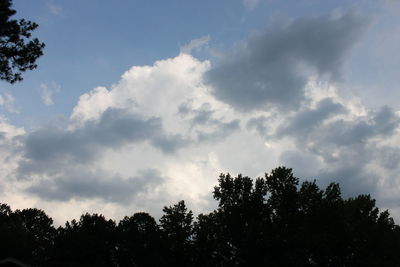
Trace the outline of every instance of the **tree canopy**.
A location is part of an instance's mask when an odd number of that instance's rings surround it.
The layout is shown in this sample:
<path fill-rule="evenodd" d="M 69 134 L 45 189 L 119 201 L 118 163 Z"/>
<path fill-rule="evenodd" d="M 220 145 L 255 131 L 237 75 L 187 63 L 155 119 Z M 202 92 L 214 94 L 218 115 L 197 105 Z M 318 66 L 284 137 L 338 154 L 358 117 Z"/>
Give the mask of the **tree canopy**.
<path fill-rule="evenodd" d="M 39 25 L 34 22 L 25 20 L 25 19 L 16 20 L 10 18 L 17 13 L 11 8 L 12 4 L 12 0 L 1 0 L 0 3 L 0 79 L 12 83 L 22 80 L 22 72 L 23 72 L 37 68 L 36 60 L 43 55 L 43 48 L 46 46 L 36 38 L 31 38 L 31 34 Z"/>
<path fill-rule="evenodd" d="M 369 195 L 360 195 L 346 199 L 342 198 L 339 184 L 331 183 L 324 189 L 319 188 L 315 180 L 300 182 L 289 168 L 279 167 L 263 177 L 255 179 L 240 175 L 233 177 L 229 174 L 221 174 L 213 191 L 214 198 L 218 203 L 218 208 L 207 214 L 199 214 L 195 219 L 183 200 L 171 206 L 165 206 L 158 224 L 149 213 L 141 212 L 125 217 L 118 224 L 112 220 L 108 220 L 101 214 L 83 214 L 78 221 L 73 220 L 56 229 L 52 223 L 52 219 L 41 210 L 35 209 L 13 210 L 6 204 L 0 204 L 0 260 L 10 256 L 36 266 L 400 266 L 400 227 L 395 224 L 388 211 L 380 211 L 375 205 L 375 200 Z"/>

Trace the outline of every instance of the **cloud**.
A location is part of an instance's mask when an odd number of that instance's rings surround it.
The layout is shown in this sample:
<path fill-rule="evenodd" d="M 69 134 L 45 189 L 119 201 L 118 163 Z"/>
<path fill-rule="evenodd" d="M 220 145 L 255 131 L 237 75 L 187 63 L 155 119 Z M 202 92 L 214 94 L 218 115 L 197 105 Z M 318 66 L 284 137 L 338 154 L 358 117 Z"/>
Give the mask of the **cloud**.
<path fill-rule="evenodd" d="M 35 173 L 46 173 L 52 170 L 56 172 L 59 167 L 66 165 L 87 164 L 98 158 L 105 149 L 118 149 L 125 145 L 147 141 L 165 153 L 172 153 L 180 147 L 186 145 L 185 141 L 178 135 L 170 136 L 163 131 L 161 118 L 145 118 L 137 114 L 130 113 L 125 110 L 108 108 L 101 116 L 98 120 L 91 120 L 86 122 L 83 126 L 70 130 L 62 123 L 55 123 L 28 134 L 25 138 L 23 157 L 19 164 L 19 178 L 21 179 Z"/>
<path fill-rule="evenodd" d="M 163 117 L 166 127 L 172 126 L 175 127 L 177 122 L 176 118 L 177 108 L 181 103 L 186 102 L 191 98 L 200 103 L 209 99 L 208 89 L 202 85 L 201 81 L 203 73 L 209 68 L 209 61 L 202 62 L 187 54 L 181 54 L 176 57 L 157 61 L 151 66 L 134 66 L 123 74 L 120 81 L 111 88 L 98 87 L 91 91 L 81 96 L 77 104 L 74 108 L 71 118 L 77 121 L 83 121 L 96 118 L 109 107 L 124 108 L 138 112 L 146 116 Z"/>
<path fill-rule="evenodd" d="M 358 144 L 363 144 L 374 138 L 380 138 L 390 136 L 394 134 L 399 125 L 400 119 L 393 109 L 386 106 L 377 111 L 372 111 L 366 116 L 356 118 L 353 120 L 347 120 L 341 119 L 333 121 L 321 127 L 316 129 L 320 137 L 318 139 L 315 132 L 314 140 L 320 140 L 319 144 L 334 144 L 340 146 L 346 146 Z"/>
<path fill-rule="evenodd" d="M 372 110 L 364 115 L 356 115 L 339 103 L 335 103 L 330 99 L 325 99 L 317 103 L 316 108 L 303 110 L 293 116 L 288 116 L 276 129 L 275 133 L 270 138 L 280 139 L 286 137 L 292 138 L 295 142 L 298 149 L 307 151 L 322 157 L 327 162 L 332 163 L 336 161 L 340 161 L 346 155 L 357 153 L 364 155 L 357 158 L 374 157 L 374 153 L 375 147 L 365 155 L 365 150 L 370 150 L 370 145 L 374 143 L 380 143 L 387 138 L 392 136 L 396 136 L 400 123 L 400 118 L 393 109 L 385 106 L 378 110 Z"/>
<path fill-rule="evenodd" d="M 208 44 L 210 40 L 210 36 L 207 35 L 196 39 L 191 40 L 188 44 L 185 45 L 180 48 L 180 52 L 186 54 L 191 54 L 193 50 L 198 50 Z"/>
<path fill-rule="evenodd" d="M 286 151 L 279 156 L 284 164 L 295 167 L 311 178 L 318 178 L 321 183 L 335 181 L 341 184 L 345 197 L 363 193 L 371 193 L 379 196 L 382 190 L 389 185 L 382 176 L 387 175 L 389 170 L 398 169 L 398 165 L 392 159 L 398 157 L 398 151 L 394 145 L 398 137 L 398 131 L 400 124 L 400 118 L 393 109 L 384 106 L 379 110 L 372 110 L 364 115 L 355 115 L 351 110 L 329 100 L 324 100 L 318 103 L 317 108 L 304 110 L 292 117 L 288 117 L 282 125 L 277 127 L 274 138 L 290 137 L 295 143 L 295 150 Z M 382 200 L 387 197 L 381 195 Z"/>
<path fill-rule="evenodd" d="M 255 8 L 259 3 L 260 0 L 243 0 L 243 3 L 246 8 L 251 10 Z"/>
<path fill-rule="evenodd" d="M 196 154 L 197 147 L 211 146 L 224 140 L 239 130 L 239 120 L 233 118 L 232 110 L 226 105 L 214 99 L 207 88 L 201 82 L 203 73 L 208 69 L 209 64 L 206 60 L 202 62 L 186 54 L 181 54 L 174 58 L 157 61 L 151 66 L 136 66 L 124 73 L 120 81 L 110 88 L 98 87 L 81 96 L 69 118 L 60 118 L 19 137 L 20 145 L 13 175 L 18 193 L 41 203 L 60 202 L 89 203 L 96 199 L 105 204 L 113 202 L 116 210 L 129 203 L 135 207 L 150 208 L 149 202 L 157 203 L 157 210 L 148 210 L 152 212 L 157 212 L 170 201 L 185 199 L 190 203 L 196 203 L 195 210 L 202 206 L 209 206 L 207 192 L 213 186 L 217 171 L 215 166 L 204 165 L 204 170 L 197 169 L 198 162 L 208 162 L 210 150 L 206 149 L 207 153 Z M 187 114 L 180 113 L 179 107 L 186 105 L 188 109 Z M 182 186 L 196 184 L 200 187 Z M 190 177 L 183 170 L 191 172 Z"/>
<path fill-rule="evenodd" d="M 208 103 L 204 103 L 198 108 L 194 108 L 190 106 L 190 103 L 182 103 L 178 109 L 178 113 L 190 122 L 190 129 L 196 133 L 197 138 L 196 138 L 198 142 L 214 142 L 227 137 L 236 131 L 240 130 L 240 119 L 233 119 L 227 122 L 224 117 L 216 118 L 215 115 L 216 111 L 211 109 L 211 105 Z"/>
<path fill-rule="evenodd" d="M 16 109 L 14 105 L 15 99 L 12 95 L 13 94 L 7 93 L 2 94 L 4 95 L 0 95 L 0 106 L 4 107 L 5 110 L 10 113 L 17 113 L 19 112 L 18 109 Z"/>
<path fill-rule="evenodd" d="M 272 106 L 288 110 L 297 109 L 304 100 L 304 90 L 310 76 L 325 77 L 330 80 L 336 80 L 340 78 L 340 70 L 348 51 L 357 40 L 366 24 L 366 20 L 358 16 L 353 12 L 349 12 L 341 16 L 336 17 L 330 16 L 304 17 L 288 21 L 277 21 L 262 33 L 254 36 L 242 43 L 231 52 L 227 54 L 212 68 L 205 74 L 206 82 L 212 86 L 215 97 L 241 111 L 262 110 Z"/>
<path fill-rule="evenodd" d="M 52 98 L 53 94 L 59 92 L 61 87 L 57 83 L 53 82 L 50 84 L 42 84 L 40 85 L 41 89 L 40 94 L 42 101 L 45 105 L 49 106 L 54 104 L 54 102 Z"/>
<path fill-rule="evenodd" d="M 270 135 L 271 128 L 269 125 L 272 121 L 270 117 L 264 116 L 257 116 L 259 117 L 254 117 L 249 119 L 246 125 L 249 130 L 251 130 L 255 129 L 257 133 L 261 136 L 266 137 Z"/>
<path fill-rule="evenodd" d="M 301 111 L 297 113 L 292 117 L 287 120 L 286 125 L 280 126 L 276 133 L 276 137 L 279 138 L 289 135 L 294 136 L 303 141 L 305 136 L 312 132 L 314 128 L 318 128 L 324 121 L 328 119 L 332 116 L 345 112 L 345 108 L 340 104 L 335 102 L 330 98 L 326 98 L 318 102 L 314 109 L 308 109 Z"/>
<path fill-rule="evenodd" d="M 113 107 L 124 108 L 145 116 L 162 118 L 165 131 L 169 133 L 168 137 L 159 135 L 158 138 L 153 139 L 154 144 L 169 150 L 167 143 L 182 144 L 186 142 L 211 141 L 215 138 L 222 138 L 232 133 L 224 129 L 230 128 L 231 130 L 238 129 L 239 123 L 233 114 L 233 110 L 226 105 L 217 100 L 209 93 L 210 89 L 202 83 L 203 74 L 209 69 L 209 61 L 201 62 L 190 55 L 181 53 L 178 57 L 158 61 L 152 66 L 133 67 L 123 75 L 121 81 L 110 89 L 99 87 L 86 94 L 82 95 L 70 118 L 78 123 L 98 118 L 108 108 Z"/>
<path fill-rule="evenodd" d="M 228 122 L 223 122 L 219 123 L 217 129 L 212 131 L 199 131 L 198 134 L 198 140 L 200 143 L 205 141 L 209 142 L 213 142 L 225 139 L 226 138 L 233 133 L 239 130 L 240 128 L 240 121 L 238 119 Z"/>
<path fill-rule="evenodd" d="M 50 0 L 49 2 L 48 0 L 48 7 L 50 11 L 53 15 L 59 16 L 63 14 L 63 8 L 57 5 L 54 0 Z"/>
<path fill-rule="evenodd" d="M 101 212 L 108 216 L 122 216 L 142 209 L 158 216 L 163 206 L 184 198 L 196 212 L 206 212 L 211 206 L 211 192 L 220 172 L 240 173 L 255 177 L 281 164 L 294 168 L 295 174 L 306 179 L 316 179 L 322 185 L 332 181 L 340 182 L 347 197 L 359 193 L 370 193 L 387 207 L 399 200 L 400 185 L 397 178 L 400 170 L 398 145 L 400 141 L 398 110 L 385 106 L 377 109 L 364 106 L 359 100 L 341 94 L 347 88 L 345 81 L 341 80 L 343 62 L 364 28 L 365 20 L 350 12 L 339 16 L 304 17 L 289 21 L 277 22 L 262 33 L 254 36 L 235 49 L 214 66 L 207 60 L 202 61 L 189 54 L 197 45 L 206 43 L 207 38 L 194 40 L 175 57 L 159 60 L 148 66 L 134 66 L 125 72 L 117 82 L 110 87 L 97 87 L 81 95 L 69 118 L 61 118 L 26 133 L 20 129 L 0 120 L 1 174 L 5 175 L 1 200 L 12 199 L 16 202 L 39 207 L 49 207 L 49 213 L 60 217 L 60 205 L 67 214 L 78 214 L 76 210 Z"/>
<path fill-rule="evenodd" d="M 31 186 L 26 189 L 27 192 L 36 195 L 45 200 L 54 201 L 69 201 L 72 199 L 100 199 L 107 202 L 113 202 L 123 204 L 127 204 L 131 202 L 136 198 L 138 194 L 146 194 L 148 191 L 153 190 L 162 184 L 165 180 L 157 170 L 153 169 L 141 170 L 136 177 L 123 178 L 118 175 L 102 170 L 90 171 L 84 168 L 80 168 L 76 169 L 72 168 L 72 171 L 68 172 L 64 175 L 59 177 L 54 177 L 50 180 L 42 180 L 38 183 Z"/>

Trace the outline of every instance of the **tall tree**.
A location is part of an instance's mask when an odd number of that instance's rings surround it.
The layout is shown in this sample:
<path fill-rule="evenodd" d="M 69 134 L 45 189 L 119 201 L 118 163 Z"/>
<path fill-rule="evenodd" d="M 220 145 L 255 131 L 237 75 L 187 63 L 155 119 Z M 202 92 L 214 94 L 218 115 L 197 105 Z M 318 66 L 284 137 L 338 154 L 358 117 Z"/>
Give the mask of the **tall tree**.
<path fill-rule="evenodd" d="M 130 217 L 126 217 L 120 221 L 117 228 L 118 232 L 117 247 L 117 261 L 120 266 L 162 266 L 163 262 L 160 232 L 159 228 L 154 218 L 147 213 L 139 212 Z"/>
<path fill-rule="evenodd" d="M 25 19 L 16 20 L 10 18 L 17 13 L 11 8 L 12 4 L 12 0 L 1 0 L 0 3 L 0 79 L 12 83 L 22 80 L 22 72 L 23 72 L 37 68 L 36 60 L 43 55 L 43 48 L 46 46 L 36 38 L 31 38 L 31 33 L 39 26 L 34 22 L 25 20 Z"/>
<path fill-rule="evenodd" d="M 194 222 L 193 215 L 187 208 L 184 201 L 164 208 L 159 226 L 149 214 L 141 212 L 125 218 L 116 227 L 115 222 L 97 214 L 83 214 L 78 222 L 74 220 L 54 232 L 51 219 L 42 211 L 35 209 L 18 210 L 14 212 L 6 204 L 0 204 L 0 258 L 14 257 L 36 266 L 211 266 L 325 266 L 329 267 L 342 266 L 400 266 L 400 227 L 395 224 L 388 211 L 380 212 L 370 195 L 361 195 L 346 199 L 342 198 L 339 184 L 331 183 L 324 189 L 320 189 L 315 180 L 300 182 L 289 168 L 279 167 L 263 177 L 255 179 L 240 175 L 232 177 L 228 174 L 221 174 L 214 190 L 214 198 L 220 202 L 217 209 L 208 214 L 200 214 Z"/>
<path fill-rule="evenodd" d="M 166 258 L 168 266 L 189 266 L 191 261 L 191 254 L 192 246 L 191 242 L 193 223 L 193 215 L 192 211 L 188 211 L 184 201 L 183 200 L 174 205 L 163 208 L 164 215 L 160 219 L 161 228 L 167 253 Z"/>
<path fill-rule="evenodd" d="M 53 245 L 56 232 L 53 226 L 53 220 L 43 211 L 35 208 L 12 211 L 9 206 L 2 204 L 0 206 L 0 260 L 9 257 L 13 257 L 38 266 L 43 266 L 49 259 Z"/>
<path fill-rule="evenodd" d="M 106 220 L 103 215 L 86 213 L 80 217 L 80 221 L 72 220 L 71 222 L 67 222 L 64 228 L 58 228 L 58 236 L 55 243 L 55 253 L 53 259 L 52 266 L 116 266 L 115 255 L 116 241 L 115 230 L 116 226 L 114 220 Z"/>
<path fill-rule="evenodd" d="M 253 266 L 262 265 L 263 261 L 255 256 L 263 255 L 262 250 L 266 249 L 265 245 L 266 231 L 270 223 L 270 210 L 265 201 L 267 190 L 265 179 L 259 178 L 253 184 L 253 179 L 239 175 L 234 178 L 227 174 L 221 174 L 218 180 L 219 185 L 214 188 L 214 197 L 219 203 L 219 207 L 215 215 L 215 224 L 219 226 L 217 247 L 214 254 L 224 265 L 228 264 L 241 265 L 245 263 Z"/>

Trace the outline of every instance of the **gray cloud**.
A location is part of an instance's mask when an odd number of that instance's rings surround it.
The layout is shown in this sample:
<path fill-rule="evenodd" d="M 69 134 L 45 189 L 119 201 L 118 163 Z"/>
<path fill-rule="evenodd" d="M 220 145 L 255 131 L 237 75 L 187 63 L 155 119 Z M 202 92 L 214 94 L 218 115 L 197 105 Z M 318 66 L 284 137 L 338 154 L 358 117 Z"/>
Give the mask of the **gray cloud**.
<path fill-rule="evenodd" d="M 198 131 L 198 141 L 201 142 L 207 141 L 211 141 L 211 142 L 223 139 L 230 135 L 234 132 L 240 129 L 240 120 L 236 119 L 229 122 L 220 122 L 217 129 L 213 131 L 208 132 L 204 131 Z"/>
<path fill-rule="evenodd" d="M 273 106 L 289 109 L 297 108 L 304 98 L 304 87 L 308 78 L 305 70 L 332 80 L 339 78 L 341 66 L 346 57 L 346 53 L 359 37 L 366 23 L 365 19 L 359 17 L 351 11 L 337 18 L 327 16 L 299 18 L 289 22 L 277 22 L 263 33 L 251 38 L 241 46 L 223 57 L 220 62 L 205 74 L 205 81 L 212 85 L 214 95 L 219 99 L 242 111 L 246 111 Z"/>
<path fill-rule="evenodd" d="M 280 158 L 283 165 L 293 167 L 297 174 L 301 177 L 308 180 L 317 179 L 318 183 L 323 187 L 327 186 L 331 182 L 339 183 L 342 189 L 342 192 L 345 197 L 350 197 L 359 194 L 366 194 L 370 193 L 375 194 L 378 187 L 379 176 L 375 173 L 367 170 L 366 166 L 373 160 L 375 155 L 374 151 L 365 146 L 357 145 L 346 148 L 341 148 L 336 156 L 332 156 L 334 149 L 323 150 L 325 154 L 321 155 L 321 151 L 313 151 L 301 149 L 283 152 Z"/>
<path fill-rule="evenodd" d="M 390 107 L 383 107 L 377 111 L 371 111 L 365 116 L 350 120 L 338 119 L 328 120 L 332 114 L 347 112 L 337 104 L 324 100 L 323 105 L 320 101 L 317 109 L 304 111 L 289 119 L 285 126 L 278 130 L 275 137 L 289 136 L 294 139 L 298 151 L 290 153 L 286 152 L 281 155 L 281 161 L 289 166 L 299 166 L 298 169 L 306 168 L 308 173 L 314 173 L 316 178 L 321 182 L 326 184 L 332 181 L 339 182 L 342 186 L 344 195 L 349 196 L 362 193 L 371 193 L 376 194 L 379 189 L 380 174 L 378 170 L 370 169 L 377 165 L 391 171 L 398 167 L 399 150 L 389 146 L 377 148 L 375 143 L 382 139 L 393 137 L 400 124 L 400 118 Z M 306 163 L 300 158 L 302 157 L 308 158 Z"/>
<path fill-rule="evenodd" d="M 270 135 L 271 128 L 270 130 L 269 123 L 271 122 L 271 118 L 269 117 L 264 116 L 260 116 L 258 117 L 249 119 L 246 125 L 249 130 L 255 129 L 260 136 L 267 137 Z"/>
<path fill-rule="evenodd" d="M 316 109 L 309 109 L 299 112 L 292 117 L 287 121 L 286 125 L 279 127 L 276 133 L 276 137 L 282 137 L 295 134 L 297 138 L 301 138 L 301 139 L 315 128 L 319 127 L 323 121 L 334 115 L 345 112 L 345 108 L 339 103 L 334 103 L 332 99 L 326 98 L 317 103 Z"/>
<path fill-rule="evenodd" d="M 125 145 L 146 141 L 166 153 L 172 153 L 179 147 L 186 144 L 179 135 L 167 135 L 163 129 L 161 119 L 157 118 L 145 118 L 136 114 L 133 114 L 121 109 L 107 109 L 98 120 L 87 121 L 84 125 L 72 130 L 67 130 L 68 122 L 54 123 L 29 134 L 22 141 L 22 158 L 19 162 L 16 176 L 20 179 L 29 179 L 33 185 L 26 188 L 26 192 L 36 195 L 43 199 L 49 200 L 66 201 L 72 199 L 98 199 L 118 203 L 127 203 L 133 200 L 137 195 L 157 186 L 166 180 L 154 169 L 142 170 L 135 176 L 124 179 L 117 173 L 102 170 L 92 165 L 106 149 L 118 149 Z"/>
<path fill-rule="evenodd" d="M 324 99 L 318 103 L 316 109 L 307 109 L 302 111 L 287 119 L 282 125 L 278 127 L 272 138 L 278 139 L 286 136 L 294 139 L 298 146 L 322 155 L 326 154 L 326 158 L 330 158 L 331 152 L 324 152 L 345 147 L 356 146 L 365 146 L 370 139 L 380 137 L 391 136 L 399 126 L 400 122 L 400 117 L 396 114 L 394 110 L 386 106 L 377 111 L 371 111 L 365 116 L 351 120 L 339 119 L 327 120 L 333 117 L 332 116 L 340 114 L 350 114 L 343 105 L 334 102 L 330 99 Z"/>
<path fill-rule="evenodd" d="M 71 199 L 92 199 L 96 198 L 117 203 L 128 203 L 134 199 L 138 193 L 145 193 L 163 183 L 165 180 L 157 170 L 151 169 L 140 171 L 137 176 L 124 179 L 118 175 L 109 173 L 105 171 L 101 171 L 91 172 L 84 168 L 77 168 L 71 167 L 69 171 L 65 171 L 61 177 L 53 177 L 49 180 L 42 180 L 38 183 L 26 189 L 27 192 L 38 196 L 45 200 L 56 201 L 67 201 Z"/>
<path fill-rule="evenodd" d="M 195 108 L 191 107 L 189 103 L 184 103 L 179 106 L 178 111 L 179 114 L 190 121 L 191 128 L 194 129 L 197 135 L 197 142 L 212 142 L 220 140 L 230 135 L 234 132 L 240 129 L 240 120 L 236 119 L 226 122 L 221 118 L 215 118 L 215 111 L 211 109 L 211 105 L 208 103 L 203 104 L 200 108 Z M 209 129 L 197 129 L 198 125 L 199 127 L 205 126 Z"/>
<path fill-rule="evenodd" d="M 373 158 L 370 151 L 361 147 L 357 150 L 352 149 L 346 150 L 342 150 L 340 154 L 340 158 L 335 161 L 329 162 L 325 165 L 322 165 L 321 157 L 318 155 L 308 151 L 294 150 L 285 151 L 282 155 L 280 159 L 285 166 L 289 166 L 294 169 L 296 175 L 305 180 L 310 180 L 317 179 L 317 181 L 321 187 L 325 187 L 332 182 L 339 183 L 344 197 L 352 197 L 358 194 L 376 193 L 379 177 L 374 173 L 366 171 L 365 165 Z M 365 155 L 359 155 L 360 152 L 369 153 Z"/>
<path fill-rule="evenodd" d="M 189 118 L 191 126 L 192 127 L 196 126 L 197 125 L 214 124 L 219 122 L 219 121 L 212 118 L 215 112 L 215 111 L 211 110 L 210 104 L 208 103 L 203 104 L 200 108 L 194 109 L 196 108 L 191 107 L 190 103 L 185 103 L 181 104 L 178 108 L 178 113 L 182 116 L 186 118 L 190 117 Z"/>
<path fill-rule="evenodd" d="M 342 194 L 345 197 L 353 197 L 359 194 L 371 194 L 376 195 L 377 191 L 379 187 L 378 185 L 379 177 L 375 173 L 366 171 L 363 165 L 359 164 L 345 164 L 344 161 L 342 166 L 328 170 L 322 170 L 317 174 L 319 181 L 325 185 L 331 182 L 339 183 L 341 188 Z"/>
<path fill-rule="evenodd" d="M 96 155 L 97 150 L 101 147 L 118 147 L 126 143 L 142 141 L 153 135 L 162 128 L 160 119 L 155 118 L 145 119 L 135 115 L 129 114 L 122 110 L 116 109 L 107 109 L 98 121 L 88 121 L 84 126 L 74 130 L 69 130 L 65 129 L 65 125 L 50 125 L 29 134 L 26 139 L 25 156 L 27 158 L 38 160 L 51 160 L 60 157 L 71 157 L 81 161 L 89 160 Z"/>
<path fill-rule="evenodd" d="M 38 130 L 27 135 L 25 142 L 23 153 L 23 158 L 20 162 L 18 169 L 19 178 L 23 178 L 26 174 L 57 171 L 57 165 L 63 165 L 67 162 L 70 164 L 85 164 L 89 163 L 99 156 L 104 148 L 117 149 L 126 144 L 148 141 L 157 148 L 166 153 L 171 153 L 180 147 L 186 145 L 188 141 L 184 140 L 180 135 L 169 135 L 163 130 L 161 118 L 144 118 L 138 115 L 129 113 L 127 111 L 119 109 L 108 109 L 102 115 L 99 120 L 86 122 L 83 126 L 73 130 L 67 130 L 64 122 L 59 125 L 53 124 Z"/>
<path fill-rule="evenodd" d="M 400 148 L 398 147 L 385 146 L 377 150 L 376 154 L 376 157 L 379 161 L 381 166 L 385 168 L 385 169 L 394 170 L 399 167 L 400 163 Z"/>
<path fill-rule="evenodd" d="M 151 140 L 151 144 L 159 149 L 163 152 L 169 154 L 173 153 L 178 149 L 180 148 L 189 145 L 187 144 L 193 141 L 191 140 L 183 137 L 183 136 L 179 134 L 176 134 L 172 135 L 158 135 L 154 136 Z"/>
<path fill-rule="evenodd" d="M 400 117 L 396 115 L 394 110 L 384 105 L 380 110 L 370 113 L 369 116 L 354 121 L 336 120 L 317 130 L 319 131 L 321 144 L 329 144 L 329 143 L 342 146 L 349 146 L 349 145 L 365 143 L 369 139 L 376 137 L 380 137 L 391 136 L 399 125 L 400 121 Z"/>

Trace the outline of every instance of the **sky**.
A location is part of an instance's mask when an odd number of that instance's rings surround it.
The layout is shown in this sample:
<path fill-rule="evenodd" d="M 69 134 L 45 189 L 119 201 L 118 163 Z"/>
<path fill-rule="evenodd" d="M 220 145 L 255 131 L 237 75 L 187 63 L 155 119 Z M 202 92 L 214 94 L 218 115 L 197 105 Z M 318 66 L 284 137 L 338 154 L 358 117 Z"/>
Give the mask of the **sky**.
<path fill-rule="evenodd" d="M 340 182 L 344 198 L 371 193 L 381 210 L 388 209 L 398 224 L 400 217 L 400 89 L 400 25 L 400 0 L 337 0 L 333 1 L 307 0 L 206 0 L 202 1 L 182 0 L 120 0 L 116 1 L 94 0 L 14 0 L 13 8 L 17 10 L 16 18 L 23 18 L 37 22 L 40 27 L 32 34 L 46 44 L 44 54 L 38 61 L 38 68 L 23 74 L 24 80 L 12 85 L 0 80 L 0 201 L 19 209 L 33 207 L 45 210 L 59 225 L 84 213 L 101 213 L 116 220 L 139 211 L 146 211 L 156 217 L 160 216 L 163 208 L 183 199 L 195 214 L 212 211 L 217 205 L 211 194 L 220 173 L 241 174 L 256 178 L 279 166 L 290 167 L 300 180 L 315 180 L 323 188 L 331 182 Z"/>

